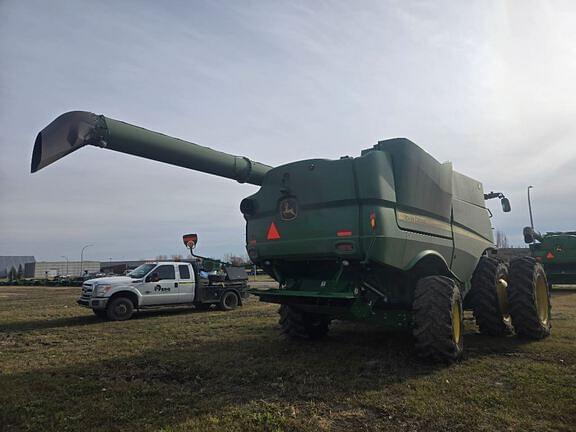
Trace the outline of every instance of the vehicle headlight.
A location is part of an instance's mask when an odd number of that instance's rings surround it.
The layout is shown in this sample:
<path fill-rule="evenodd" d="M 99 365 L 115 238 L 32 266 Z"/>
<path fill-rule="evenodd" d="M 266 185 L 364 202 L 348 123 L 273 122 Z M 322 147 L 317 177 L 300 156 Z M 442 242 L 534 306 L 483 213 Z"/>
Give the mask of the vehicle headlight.
<path fill-rule="evenodd" d="M 112 289 L 112 285 L 110 284 L 97 284 L 94 290 L 94 296 L 98 297 L 103 296 L 111 289 Z"/>

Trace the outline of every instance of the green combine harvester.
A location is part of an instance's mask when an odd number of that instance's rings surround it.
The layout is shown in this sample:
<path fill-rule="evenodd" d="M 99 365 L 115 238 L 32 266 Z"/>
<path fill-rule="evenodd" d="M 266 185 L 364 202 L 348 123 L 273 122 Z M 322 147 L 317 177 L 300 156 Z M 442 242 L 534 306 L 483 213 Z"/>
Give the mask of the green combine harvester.
<path fill-rule="evenodd" d="M 548 232 L 543 235 L 537 232 L 530 227 L 525 227 L 523 232 L 525 242 L 529 244 L 531 254 L 537 261 L 542 263 L 546 272 L 549 284 L 568 285 L 576 285 L 576 231 L 560 232 Z"/>
<path fill-rule="evenodd" d="M 252 292 L 262 301 L 279 304 L 280 326 L 288 337 L 317 339 L 326 335 L 332 320 L 370 321 L 387 329 L 412 330 L 418 355 L 431 359 L 450 362 L 459 359 L 463 352 L 463 310 L 472 310 L 481 332 L 496 336 L 508 335 L 513 329 L 520 336 L 539 339 L 550 334 L 550 306 L 548 285 L 543 267 L 532 257 L 517 258 L 508 266 L 497 259 L 486 199 L 500 198 L 504 211 L 510 211 L 510 204 L 501 192 L 484 194 L 481 183 L 453 170 L 451 163 L 440 163 L 414 143 L 402 138 L 385 140 L 362 152 L 359 157 L 343 157 L 337 160 L 315 159 L 298 161 L 272 168 L 244 157 L 230 155 L 92 113 L 75 111 L 61 115 L 37 135 L 32 158 L 32 173 L 87 144 L 147 158 L 261 186 L 260 191 L 241 201 L 240 208 L 246 221 L 246 247 L 251 260 L 279 282 L 278 288 Z"/>

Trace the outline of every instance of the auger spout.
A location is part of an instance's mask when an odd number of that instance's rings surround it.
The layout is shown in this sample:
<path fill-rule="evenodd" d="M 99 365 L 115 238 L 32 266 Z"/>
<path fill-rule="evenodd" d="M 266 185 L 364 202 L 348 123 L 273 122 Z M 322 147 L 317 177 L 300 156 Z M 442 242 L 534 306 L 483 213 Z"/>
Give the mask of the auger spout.
<path fill-rule="evenodd" d="M 59 116 L 38 134 L 35 142 L 31 165 L 31 173 L 37 171 L 86 145 L 91 145 L 162 162 L 235 180 L 241 183 L 261 185 L 265 175 L 272 167 L 251 160 L 245 157 L 232 155 L 225 153 L 116 120 L 84 111 L 72 111 Z"/>

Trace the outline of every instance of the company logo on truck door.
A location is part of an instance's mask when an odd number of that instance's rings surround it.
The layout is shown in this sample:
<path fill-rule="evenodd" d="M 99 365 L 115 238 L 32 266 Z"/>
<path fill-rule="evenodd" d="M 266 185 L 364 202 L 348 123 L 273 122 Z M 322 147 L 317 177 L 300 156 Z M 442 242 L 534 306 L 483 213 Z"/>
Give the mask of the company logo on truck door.
<path fill-rule="evenodd" d="M 295 198 L 286 198 L 280 202 L 280 215 L 282 220 L 289 221 L 295 219 L 298 215 L 298 204 Z"/>

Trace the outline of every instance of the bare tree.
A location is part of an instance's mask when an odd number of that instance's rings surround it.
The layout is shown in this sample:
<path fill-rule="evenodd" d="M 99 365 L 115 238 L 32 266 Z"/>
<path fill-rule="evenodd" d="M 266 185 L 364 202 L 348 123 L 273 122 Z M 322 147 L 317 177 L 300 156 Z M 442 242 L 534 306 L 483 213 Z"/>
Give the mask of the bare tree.
<path fill-rule="evenodd" d="M 166 261 L 168 260 L 168 256 L 166 255 L 157 255 L 156 258 L 157 261 Z"/>
<path fill-rule="evenodd" d="M 251 263 L 248 257 L 249 256 L 243 256 L 237 255 L 230 253 L 228 253 L 224 255 L 223 260 L 230 263 L 234 266 L 238 266 L 240 267 L 248 265 Z"/>
<path fill-rule="evenodd" d="M 183 257 L 181 256 L 183 255 L 178 254 L 174 254 L 172 255 L 171 256 L 171 260 L 174 261 L 181 261 Z"/>
<path fill-rule="evenodd" d="M 509 248 L 510 246 L 509 242 L 506 235 L 503 231 L 499 230 L 496 230 L 496 246 L 499 248 Z"/>

